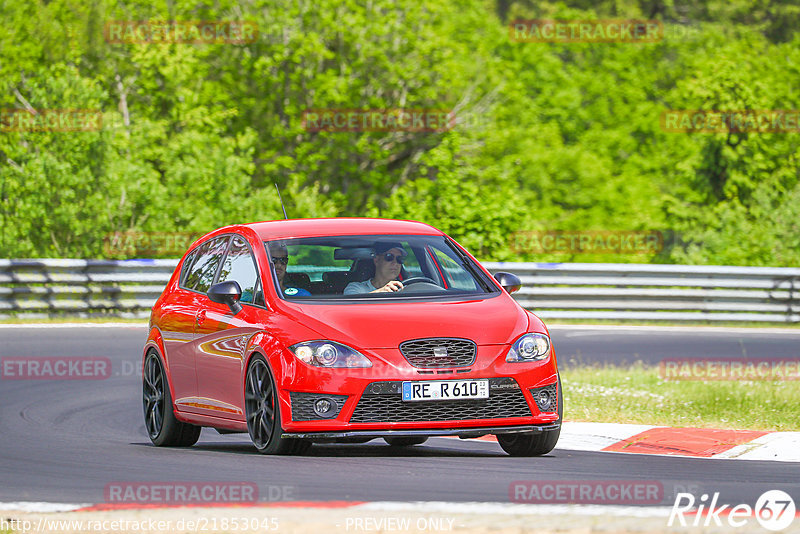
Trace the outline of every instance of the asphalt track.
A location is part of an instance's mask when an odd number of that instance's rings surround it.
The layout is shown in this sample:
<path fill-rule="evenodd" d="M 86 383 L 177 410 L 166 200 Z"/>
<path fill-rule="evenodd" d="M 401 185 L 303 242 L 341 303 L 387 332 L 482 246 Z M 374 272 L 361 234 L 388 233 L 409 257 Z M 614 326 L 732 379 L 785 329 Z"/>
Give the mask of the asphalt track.
<path fill-rule="evenodd" d="M 510 458 L 493 442 L 432 438 L 424 445 L 396 452 L 378 440 L 362 445 L 315 445 L 307 455 L 299 457 L 268 457 L 257 454 L 245 435 L 222 436 L 205 428 L 198 444 L 190 449 L 164 449 L 151 446 L 144 429 L 140 396 L 139 357 L 147 329 L 138 326 L 75 328 L 54 326 L 0 328 L 0 357 L 109 357 L 112 361 L 112 376 L 104 380 L 0 380 L 0 502 L 27 501 L 66 503 L 101 503 L 108 484 L 134 482 L 252 482 L 258 484 L 260 500 L 321 501 L 457 501 L 510 502 L 509 487 L 516 480 L 574 481 L 579 480 L 620 480 L 659 481 L 664 487 L 663 505 L 671 505 L 676 491 L 720 493 L 719 503 L 753 503 L 765 490 L 782 489 L 797 499 L 800 494 L 800 463 L 701 459 L 560 450 L 539 458 Z M 745 354 L 751 358 L 798 357 L 800 333 L 772 333 L 764 331 L 664 329 L 616 329 L 575 326 L 551 330 L 562 368 L 569 368 L 571 361 L 621 363 L 641 359 L 652 363 L 664 357 L 733 357 Z"/>

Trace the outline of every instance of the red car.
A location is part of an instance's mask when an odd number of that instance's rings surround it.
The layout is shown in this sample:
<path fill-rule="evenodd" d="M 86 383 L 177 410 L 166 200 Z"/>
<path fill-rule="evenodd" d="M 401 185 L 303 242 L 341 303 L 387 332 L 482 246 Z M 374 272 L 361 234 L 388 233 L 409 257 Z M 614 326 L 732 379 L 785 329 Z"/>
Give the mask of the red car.
<path fill-rule="evenodd" d="M 314 442 L 362 442 L 381 437 L 394 447 L 420 444 L 430 436 L 476 437 L 493 433 L 504 450 L 512 455 L 542 455 L 552 450 L 559 437 L 563 400 L 555 353 L 546 327 L 538 317 L 520 307 L 508 294 L 520 288 L 520 279 L 509 272 L 492 275 L 451 238 L 429 225 L 408 221 L 342 218 L 273 221 L 223 227 L 202 237 L 186 252 L 152 311 L 148 338 L 143 353 L 143 404 L 146 427 L 153 444 L 160 446 L 190 446 L 197 442 L 202 427 L 213 427 L 221 433 L 248 432 L 258 451 L 269 454 L 303 453 Z"/>

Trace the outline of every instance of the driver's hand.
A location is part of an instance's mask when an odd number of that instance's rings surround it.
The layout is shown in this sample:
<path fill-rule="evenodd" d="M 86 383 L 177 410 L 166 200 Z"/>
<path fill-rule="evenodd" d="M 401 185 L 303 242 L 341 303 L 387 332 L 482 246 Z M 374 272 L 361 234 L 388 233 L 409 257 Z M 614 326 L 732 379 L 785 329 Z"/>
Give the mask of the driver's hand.
<path fill-rule="evenodd" d="M 389 282 L 382 287 L 375 291 L 378 292 L 394 292 L 401 291 L 404 287 L 401 281 L 394 280 Z"/>

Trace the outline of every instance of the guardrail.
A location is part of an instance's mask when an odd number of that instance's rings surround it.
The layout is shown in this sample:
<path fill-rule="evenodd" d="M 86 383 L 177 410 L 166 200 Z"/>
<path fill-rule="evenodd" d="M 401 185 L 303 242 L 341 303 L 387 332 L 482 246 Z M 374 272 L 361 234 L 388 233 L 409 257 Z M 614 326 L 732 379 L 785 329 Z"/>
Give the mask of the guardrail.
<path fill-rule="evenodd" d="M 753 321 L 791 323 L 800 322 L 800 268 L 771 268 L 635 264 L 525 263 L 488 263 L 484 266 L 492 272 L 509 271 L 521 276 L 523 288 L 513 295 L 520 304 L 546 319 L 664 320 L 671 321 Z M 39 260 L 0 260 L 0 318 L 72 316 L 148 317 L 152 305 L 171 276 L 178 260 L 97 260 L 43 259 Z"/>
<path fill-rule="evenodd" d="M 57 317 L 62 316 L 93 317 L 106 315 L 110 317 L 139 318 L 149 317 L 151 307 L 163 290 L 179 260 L 102 260 L 42 259 L 38 260 L 0 260 L 0 318 L 19 317 Z"/>
<path fill-rule="evenodd" d="M 492 272 L 507 270 L 519 275 L 524 287 L 514 295 L 519 303 L 544 318 L 634 320 L 704 321 L 758 321 L 792 323 L 800 322 L 800 269 L 720 266 L 696 266 L 649 264 L 512 263 L 483 263 Z"/>

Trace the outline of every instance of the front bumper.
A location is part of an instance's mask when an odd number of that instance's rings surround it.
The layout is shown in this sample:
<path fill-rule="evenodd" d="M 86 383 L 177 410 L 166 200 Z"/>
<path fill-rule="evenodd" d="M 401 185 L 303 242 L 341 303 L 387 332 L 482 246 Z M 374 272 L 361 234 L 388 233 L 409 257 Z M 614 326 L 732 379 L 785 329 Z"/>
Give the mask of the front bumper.
<path fill-rule="evenodd" d="M 286 435 L 333 435 L 346 437 L 352 432 L 371 432 L 376 436 L 391 436 L 388 432 L 422 430 L 424 435 L 459 435 L 460 431 L 488 428 L 502 428 L 539 427 L 556 423 L 559 417 L 555 407 L 539 410 L 531 390 L 557 384 L 558 378 L 554 352 L 547 360 L 525 363 L 510 363 L 505 361 L 506 346 L 478 346 L 477 358 L 468 368 L 422 369 L 411 367 L 398 349 L 378 349 L 364 352 L 373 362 L 373 368 L 357 369 L 330 369 L 314 368 L 301 364 L 290 354 L 282 367 L 285 372 L 278 376 L 282 426 Z M 446 380 L 468 380 L 485 379 L 490 381 L 490 396 L 487 400 L 431 401 L 403 402 L 400 385 L 405 381 Z M 329 409 L 323 417 L 314 408 L 315 402 L 323 396 Z M 351 434 L 355 438 L 372 434 Z"/>
<path fill-rule="evenodd" d="M 441 428 L 394 430 L 370 430 L 335 432 L 284 432 L 281 437 L 286 438 L 317 439 L 373 438 L 392 437 L 409 437 L 456 436 L 462 439 L 475 438 L 491 434 L 528 433 L 539 433 L 547 431 L 554 431 L 560 429 L 560 422 L 544 425 L 529 425 L 451 429 L 439 429 Z"/>
<path fill-rule="evenodd" d="M 557 403 L 553 402 L 545 411 L 538 408 L 533 392 L 549 389 L 555 398 L 556 383 L 525 390 L 511 377 L 489 379 L 490 395 L 487 399 L 439 400 L 408 402 L 402 400 L 401 381 L 380 381 L 368 383 L 362 394 L 352 396 L 305 392 L 289 394 L 289 421 L 284 421 L 283 428 L 287 435 L 323 435 L 330 434 L 340 437 L 392 436 L 392 432 L 418 431 L 423 433 L 407 435 L 456 435 L 477 429 L 477 435 L 482 435 L 482 428 L 522 428 L 526 431 L 558 423 Z M 314 403 L 323 400 L 329 409 L 323 416 L 314 414 Z"/>

